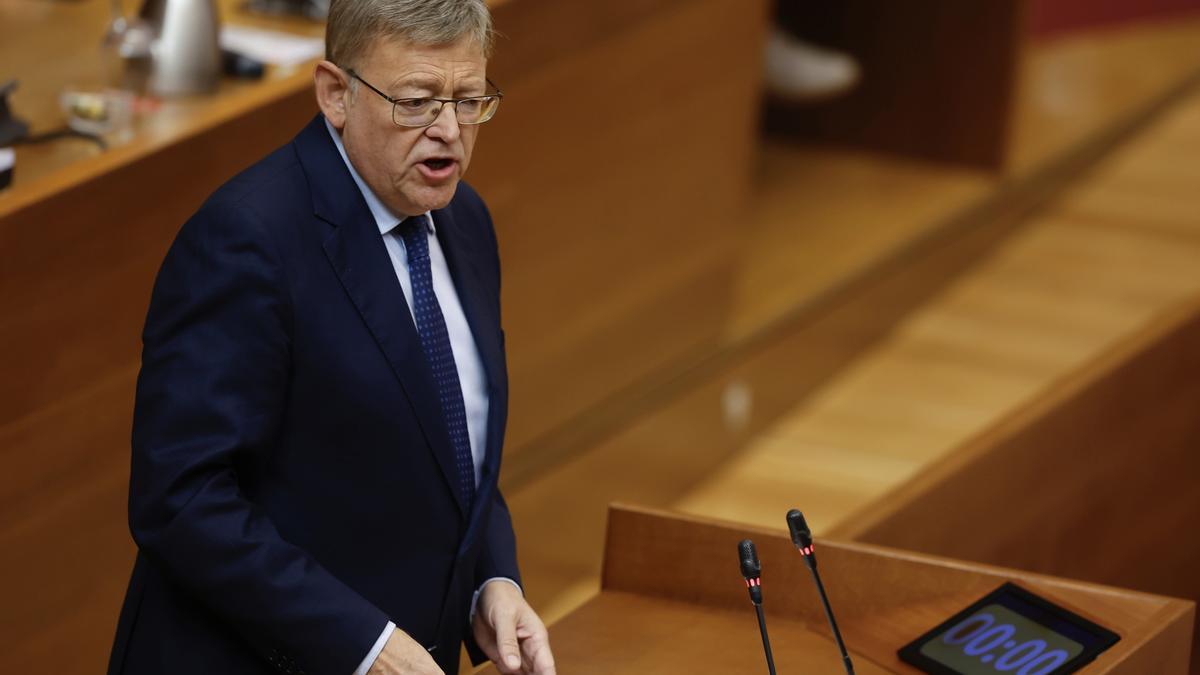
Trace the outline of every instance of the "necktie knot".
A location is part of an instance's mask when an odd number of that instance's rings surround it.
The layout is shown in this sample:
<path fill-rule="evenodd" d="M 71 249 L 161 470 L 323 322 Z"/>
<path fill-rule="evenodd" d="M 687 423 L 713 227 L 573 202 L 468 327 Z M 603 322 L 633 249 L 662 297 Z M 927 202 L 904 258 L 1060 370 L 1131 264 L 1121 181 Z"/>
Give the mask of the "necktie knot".
<path fill-rule="evenodd" d="M 428 229 L 425 215 L 406 218 L 400 225 L 401 235 L 410 265 L 413 261 L 429 259 Z"/>

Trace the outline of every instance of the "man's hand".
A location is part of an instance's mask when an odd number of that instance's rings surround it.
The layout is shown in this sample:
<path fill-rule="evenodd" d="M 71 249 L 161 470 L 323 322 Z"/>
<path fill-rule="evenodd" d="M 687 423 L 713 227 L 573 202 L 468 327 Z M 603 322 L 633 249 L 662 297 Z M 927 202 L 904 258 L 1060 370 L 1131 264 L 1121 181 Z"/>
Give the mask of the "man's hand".
<path fill-rule="evenodd" d="M 473 632 L 477 644 L 504 675 L 557 675 L 549 643 L 548 633 L 542 621 L 524 599 L 517 588 L 506 582 L 494 582 L 486 584 L 480 595 L 473 623 Z"/>
<path fill-rule="evenodd" d="M 401 630 L 396 629 L 388 639 L 383 649 L 368 672 L 368 675 L 444 675 L 426 649 Z"/>

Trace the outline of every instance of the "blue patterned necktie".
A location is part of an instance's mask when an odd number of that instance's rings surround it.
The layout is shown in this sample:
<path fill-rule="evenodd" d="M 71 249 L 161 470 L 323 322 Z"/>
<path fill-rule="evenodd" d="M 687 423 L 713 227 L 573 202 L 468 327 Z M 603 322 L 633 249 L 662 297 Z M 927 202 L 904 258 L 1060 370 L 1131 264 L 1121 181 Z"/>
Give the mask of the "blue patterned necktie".
<path fill-rule="evenodd" d="M 475 490 L 475 474 L 461 385 L 444 317 L 433 287 L 429 250 L 427 216 L 408 217 L 401 225 L 401 234 L 405 245 L 412 288 L 413 313 L 423 350 L 432 372 L 438 391 L 443 415 L 453 447 L 459 475 L 459 486 L 466 505 L 470 510 Z"/>

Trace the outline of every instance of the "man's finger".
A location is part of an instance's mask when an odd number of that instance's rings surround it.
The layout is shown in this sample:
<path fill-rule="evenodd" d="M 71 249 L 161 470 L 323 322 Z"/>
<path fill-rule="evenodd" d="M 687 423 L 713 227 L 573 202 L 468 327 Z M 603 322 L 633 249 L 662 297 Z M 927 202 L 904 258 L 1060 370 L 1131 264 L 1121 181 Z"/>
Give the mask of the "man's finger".
<path fill-rule="evenodd" d="M 486 625 L 480 617 L 476 617 L 474 633 L 476 642 L 479 647 L 490 660 L 496 663 L 500 662 L 500 657 L 493 632 Z"/>
<path fill-rule="evenodd" d="M 516 616 L 510 612 L 505 612 L 494 619 L 494 625 L 497 647 L 502 664 L 507 672 L 519 672 L 522 665 L 518 639 L 516 633 Z"/>
<path fill-rule="evenodd" d="M 556 669 L 551 649 L 550 649 L 548 636 L 544 630 L 522 642 L 522 651 L 524 656 L 525 670 L 533 675 L 556 675 Z"/>

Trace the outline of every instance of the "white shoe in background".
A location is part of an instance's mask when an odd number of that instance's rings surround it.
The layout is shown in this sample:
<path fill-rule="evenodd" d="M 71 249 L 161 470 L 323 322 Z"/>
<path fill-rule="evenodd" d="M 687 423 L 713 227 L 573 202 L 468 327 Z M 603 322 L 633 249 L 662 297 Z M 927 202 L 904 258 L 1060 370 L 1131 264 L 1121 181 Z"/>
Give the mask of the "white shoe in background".
<path fill-rule="evenodd" d="M 768 91 L 781 98 L 799 101 L 821 100 L 839 95 L 852 89 L 860 79 L 860 69 L 856 61 L 848 55 L 814 45 L 791 36 L 777 27 L 773 27 L 767 39 L 765 53 L 766 68 L 765 77 Z"/>

